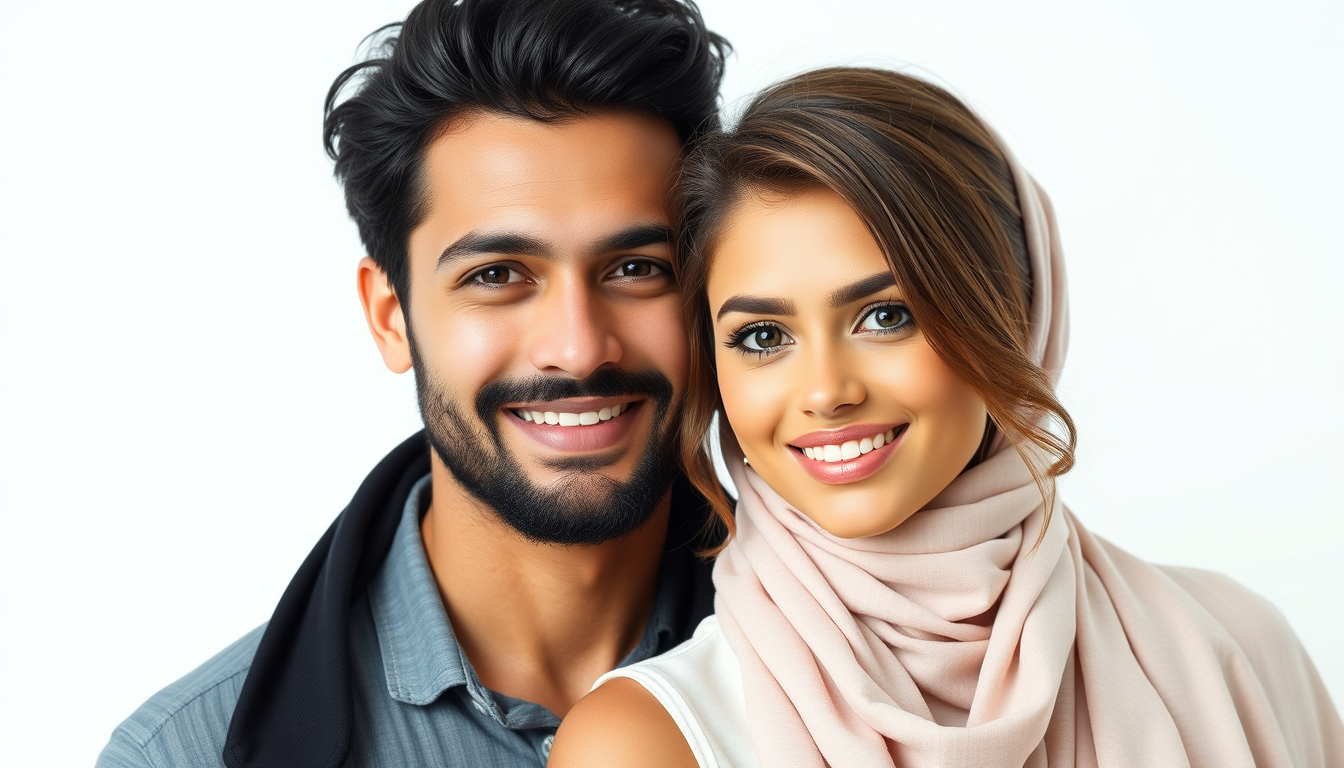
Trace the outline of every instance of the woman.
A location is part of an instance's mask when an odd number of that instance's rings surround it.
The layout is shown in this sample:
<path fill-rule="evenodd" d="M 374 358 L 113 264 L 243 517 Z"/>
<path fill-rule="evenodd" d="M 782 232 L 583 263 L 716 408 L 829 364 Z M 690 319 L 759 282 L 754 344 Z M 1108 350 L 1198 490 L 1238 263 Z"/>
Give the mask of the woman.
<path fill-rule="evenodd" d="M 679 270 L 698 349 L 697 387 L 689 397 L 684 460 L 699 489 L 712 496 L 716 487 L 699 447 L 715 406 L 725 415 L 724 452 L 740 493 L 734 535 L 715 564 L 716 612 L 688 643 L 659 658 L 609 673 L 570 714 L 556 739 L 551 766 L 1191 766 L 1195 767 L 1344 765 L 1344 728 L 1310 661 L 1278 611 L 1218 574 L 1148 565 L 1089 533 L 1054 497 L 1055 479 L 1073 465 L 1074 425 L 1054 394 L 1068 335 L 1062 256 L 1049 201 L 988 128 L 951 95 L 929 84 L 892 72 L 832 68 L 795 77 L 758 96 L 732 134 L 711 139 L 688 162 L 681 188 Z"/>

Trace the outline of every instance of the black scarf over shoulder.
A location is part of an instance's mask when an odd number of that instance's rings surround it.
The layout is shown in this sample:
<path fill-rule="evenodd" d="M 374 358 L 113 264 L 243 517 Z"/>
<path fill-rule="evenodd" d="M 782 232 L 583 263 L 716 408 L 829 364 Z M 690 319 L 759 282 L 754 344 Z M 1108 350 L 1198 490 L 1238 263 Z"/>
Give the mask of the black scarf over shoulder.
<path fill-rule="evenodd" d="M 231 720 L 222 755 L 228 768 L 336 768 L 344 763 L 351 749 L 353 722 L 352 677 L 348 629 L 351 605 L 362 594 L 385 560 L 413 485 L 430 472 L 430 449 L 423 430 L 400 444 L 374 468 L 304 561 L 280 599 L 259 644 Z M 682 476 L 673 485 L 672 512 L 665 557 L 689 558 L 687 598 L 678 624 L 683 637 L 689 638 L 698 622 L 714 610 L 710 567 L 692 553 L 710 542 L 704 535 L 709 506 Z"/>

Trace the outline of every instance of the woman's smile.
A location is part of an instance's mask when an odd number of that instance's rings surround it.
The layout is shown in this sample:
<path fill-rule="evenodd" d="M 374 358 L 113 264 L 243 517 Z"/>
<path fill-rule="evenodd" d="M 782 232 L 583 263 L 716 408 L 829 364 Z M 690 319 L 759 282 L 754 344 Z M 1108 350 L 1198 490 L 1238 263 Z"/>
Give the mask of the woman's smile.
<path fill-rule="evenodd" d="M 905 423 L 885 428 L 868 424 L 860 424 L 832 431 L 815 431 L 802 436 L 788 444 L 792 453 L 810 475 L 820 482 L 830 484 L 852 483 L 868 477 L 877 471 L 897 449 L 908 425 Z"/>

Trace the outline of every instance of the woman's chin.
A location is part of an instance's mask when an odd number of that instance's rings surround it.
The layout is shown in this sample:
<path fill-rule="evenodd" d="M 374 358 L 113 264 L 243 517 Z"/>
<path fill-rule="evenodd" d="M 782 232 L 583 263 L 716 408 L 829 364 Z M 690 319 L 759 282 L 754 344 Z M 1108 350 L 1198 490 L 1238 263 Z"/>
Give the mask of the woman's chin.
<path fill-rule="evenodd" d="M 771 462 L 769 466 L 752 465 L 763 480 L 790 505 L 801 512 L 824 531 L 840 539 L 856 539 L 882 535 L 900 526 L 931 499 L 947 484 L 942 477 L 930 477 L 928 472 L 918 479 L 912 477 L 908 467 L 890 461 L 882 470 L 855 482 L 836 484 L 820 481 L 789 462 Z"/>
<path fill-rule="evenodd" d="M 893 501 L 891 493 L 878 493 L 868 494 L 823 492 L 806 494 L 807 499 L 799 499 L 801 503 L 785 498 L 792 505 L 828 534 L 841 539 L 858 539 L 882 535 L 900 526 L 916 512 L 919 507 Z"/>

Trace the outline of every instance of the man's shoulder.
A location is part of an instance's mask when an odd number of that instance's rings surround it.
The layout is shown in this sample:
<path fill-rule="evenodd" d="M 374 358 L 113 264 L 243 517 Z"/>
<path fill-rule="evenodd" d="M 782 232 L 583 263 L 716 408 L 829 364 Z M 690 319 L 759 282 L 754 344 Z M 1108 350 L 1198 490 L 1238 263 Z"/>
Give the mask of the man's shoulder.
<path fill-rule="evenodd" d="M 186 675 L 155 694 L 117 727 L 97 763 L 98 768 L 117 768 L 128 766 L 222 765 L 222 749 L 234 708 L 264 630 L 262 625 L 244 636 Z"/>

